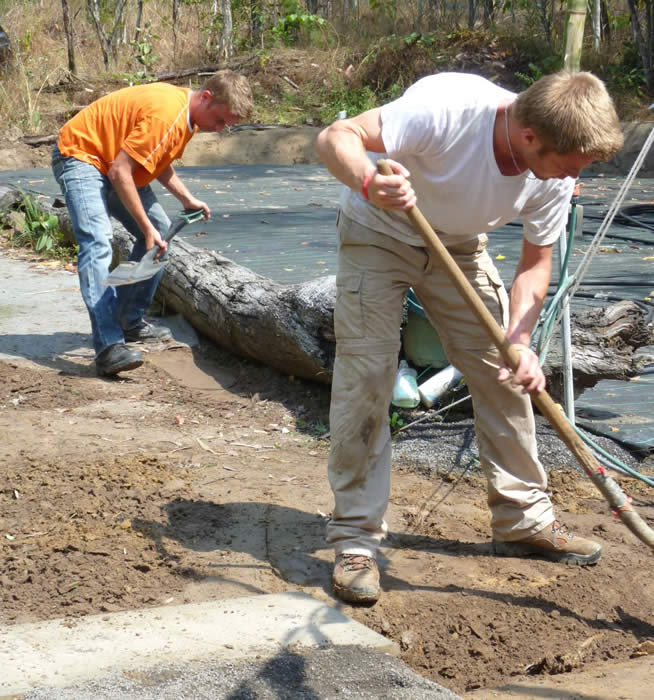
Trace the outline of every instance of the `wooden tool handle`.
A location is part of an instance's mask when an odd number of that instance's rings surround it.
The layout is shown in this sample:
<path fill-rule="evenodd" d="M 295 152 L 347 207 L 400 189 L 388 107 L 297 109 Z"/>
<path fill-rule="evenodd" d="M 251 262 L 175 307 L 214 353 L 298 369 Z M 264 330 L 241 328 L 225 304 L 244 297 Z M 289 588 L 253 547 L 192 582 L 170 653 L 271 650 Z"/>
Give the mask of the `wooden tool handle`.
<path fill-rule="evenodd" d="M 612 508 L 639 539 L 654 550 L 654 533 L 633 509 L 628 499 L 616 482 L 607 475 L 605 470 L 586 446 L 547 392 L 531 393 L 532 400 L 576 458 L 586 473 L 605 497 Z M 507 366 L 515 371 L 519 364 L 520 354 L 516 347 L 511 344 L 504 332 L 482 301 L 451 255 L 418 208 L 414 206 L 406 214 L 416 230 L 423 238 L 427 247 L 441 264 L 454 285 L 492 339 Z M 392 175 L 393 171 L 387 162 L 382 159 L 377 162 L 378 171 L 383 175 Z"/>

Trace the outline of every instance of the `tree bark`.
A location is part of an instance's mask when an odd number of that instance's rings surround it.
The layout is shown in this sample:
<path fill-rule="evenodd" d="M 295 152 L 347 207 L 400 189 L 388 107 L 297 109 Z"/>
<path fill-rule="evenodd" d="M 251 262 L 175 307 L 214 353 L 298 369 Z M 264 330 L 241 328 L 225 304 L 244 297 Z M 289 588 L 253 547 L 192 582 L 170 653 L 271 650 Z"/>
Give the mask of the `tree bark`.
<path fill-rule="evenodd" d="M 74 49 L 74 41 L 72 25 L 70 18 L 68 4 L 68 0 L 61 0 L 62 6 L 63 21 L 67 44 L 68 69 L 73 76 L 76 72 Z"/>
<path fill-rule="evenodd" d="M 179 10 L 179 0 L 173 0 L 172 9 L 172 20 L 173 42 L 173 54 L 176 58 L 177 54 L 177 29 Z"/>
<path fill-rule="evenodd" d="M 294 285 L 284 285 L 263 277 L 214 252 L 201 250 L 183 240 L 176 239 L 172 245 L 168 264 L 156 296 L 167 308 L 181 314 L 200 332 L 215 343 L 239 355 L 259 361 L 287 374 L 326 383 L 331 381 L 335 343 L 333 331 L 333 310 L 335 298 L 335 278 L 329 277 Z M 123 227 L 114 226 L 114 243 L 120 260 L 126 259 L 132 244 L 131 237 Z"/>
<path fill-rule="evenodd" d="M 636 302 L 622 301 L 612 305 L 571 314 L 572 358 L 575 397 L 581 395 L 584 390 L 592 387 L 603 379 L 627 380 L 638 375 L 645 365 L 654 363 L 654 354 L 641 349 L 654 344 L 654 330 L 648 326 L 646 313 Z M 562 355 L 559 328 L 553 335 L 548 356 L 543 368 L 548 381 L 548 392 L 559 402 L 563 395 Z"/>
<path fill-rule="evenodd" d="M 122 20 L 127 0 L 117 0 L 114 9 L 114 24 L 110 34 L 107 34 L 101 19 L 99 0 L 87 0 L 87 6 L 99 42 L 106 70 L 110 67 L 110 63 L 116 60 L 116 43 L 122 27 Z"/>
<path fill-rule="evenodd" d="M 157 293 L 165 307 L 183 315 L 196 329 L 216 344 L 238 354 L 258 361 L 287 374 L 326 383 L 331 381 L 335 349 L 333 315 L 336 293 L 334 276 L 292 285 L 282 284 L 261 276 L 214 252 L 200 249 L 181 239 L 176 239 L 172 244 L 167 267 Z M 572 357 L 575 389 L 577 396 L 603 379 L 628 379 L 639 374 L 645 365 L 654 363 L 654 329 L 648 325 L 646 312 L 635 302 L 623 301 L 616 304 L 572 314 Z M 550 344 L 550 351 L 543 369 L 548 380 L 548 389 L 553 398 L 560 401 L 562 396 L 562 359 L 556 330 Z M 132 236 L 119 224 L 115 222 L 113 242 L 115 263 L 127 259 L 133 244 Z M 14 187 L 0 186 L 0 214 L 20 206 L 23 194 Z M 45 213 L 54 213 L 59 217 L 61 230 L 72 240 L 72 230 L 67 210 L 60 201 L 57 207 L 39 200 L 39 205 Z"/>
<path fill-rule="evenodd" d="M 333 312 L 336 293 L 334 277 L 330 277 L 295 285 L 284 285 L 263 277 L 214 252 L 199 249 L 178 238 L 172 245 L 169 264 L 158 291 L 159 298 L 167 307 L 184 316 L 195 328 L 217 344 L 236 353 L 259 361 L 287 374 L 327 383 L 331 381 L 335 347 Z M 639 348 L 654 344 L 654 331 L 648 327 L 645 314 L 637 303 L 626 301 L 610 306 L 572 315 L 572 358 L 576 389 L 579 394 L 602 379 L 627 379 L 637 375 L 647 361 L 647 355 L 637 353 Z M 562 360 L 556 331 L 550 344 L 551 350 L 544 368 L 552 396 L 558 401 L 562 396 Z M 131 236 L 121 227 L 115 227 L 114 245 L 118 247 L 120 259 L 126 259 L 131 247 Z"/>
<path fill-rule="evenodd" d="M 584 30 L 586 14 L 586 0 L 568 0 L 567 6 L 565 27 L 564 50 L 564 66 L 567 70 L 574 71 L 579 71 L 580 67 L 583 44 Z"/>
<path fill-rule="evenodd" d="M 592 9 L 592 24 L 593 50 L 597 53 L 599 53 L 601 46 L 601 0 L 593 0 Z"/>
<path fill-rule="evenodd" d="M 227 61 L 233 57 L 233 27 L 231 7 L 231 0 L 221 0 L 221 6 L 223 25 L 218 47 L 217 50 L 217 59 L 220 61 Z"/>
<path fill-rule="evenodd" d="M 652 74 L 651 57 L 649 48 L 650 44 L 649 37 L 645 37 L 642 30 L 636 5 L 635 0 L 627 0 L 630 13 L 630 18 L 632 30 L 632 35 L 639 52 L 643 66 L 648 91 L 652 93 L 654 86 L 654 82 Z"/>

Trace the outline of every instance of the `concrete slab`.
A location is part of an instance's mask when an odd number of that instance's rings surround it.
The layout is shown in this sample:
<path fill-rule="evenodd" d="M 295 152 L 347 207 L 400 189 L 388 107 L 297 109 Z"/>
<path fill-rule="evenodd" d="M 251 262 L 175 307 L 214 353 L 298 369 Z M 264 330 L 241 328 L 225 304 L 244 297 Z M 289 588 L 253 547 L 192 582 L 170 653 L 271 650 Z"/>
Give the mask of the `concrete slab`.
<path fill-rule="evenodd" d="M 80 294 L 77 274 L 63 270 L 60 266 L 55 267 L 0 257 L 0 358 L 12 360 L 19 358 L 55 363 L 58 356 L 92 360 L 94 355 L 90 340 L 91 327 L 89 318 Z"/>
<path fill-rule="evenodd" d="M 332 645 L 353 645 L 385 652 L 397 652 L 394 643 L 329 606 L 303 593 L 286 593 L 124 612 L 0 628 L 0 666 L 3 670 L 0 682 L 0 696 L 21 693 L 40 687 L 62 687 L 120 672 L 126 672 L 172 661 L 178 664 L 206 659 L 233 661 L 261 656 L 272 657 L 289 647 L 317 648 Z"/>
<path fill-rule="evenodd" d="M 0 360 L 28 360 L 58 369 L 65 369 L 68 362 L 93 362 L 94 352 L 91 343 L 91 324 L 79 290 L 79 281 L 76 272 L 65 271 L 59 263 L 33 262 L 0 257 Z M 176 343 L 190 347 L 196 347 L 200 344 L 197 334 L 191 325 L 180 315 L 162 317 L 157 322 L 170 328 Z"/>

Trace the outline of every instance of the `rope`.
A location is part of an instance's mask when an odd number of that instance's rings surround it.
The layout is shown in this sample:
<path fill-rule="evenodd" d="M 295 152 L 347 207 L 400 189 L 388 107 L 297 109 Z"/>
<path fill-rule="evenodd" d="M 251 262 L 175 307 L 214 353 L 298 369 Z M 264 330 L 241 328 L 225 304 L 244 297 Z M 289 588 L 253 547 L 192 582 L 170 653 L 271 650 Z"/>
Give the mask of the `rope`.
<path fill-rule="evenodd" d="M 576 198 L 573 198 L 573 208 L 565 258 L 562 262 L 559 282 L 555 294 L 541 312 L 537 325 L 532 334 L 532 340 L 539 333 L 538 341 L 536 347 L 540 363 L 544 363 L 554 329 L 560 321 L 564 311 L 577 291 L 589 266 L 598 250 L 614 219 L 622 208 L 622 203 L 654 141 L 654 127 L 650 132 L 637 158 L 620 188 L 618 193 L 580 263 L 573 275 L 568 275 L 568 266 L 576 224 Z M 595 443 L 579 428 L 569 421 L 574 430 L 589 447 L 594 456 L 604 465 L 619 472 L 641 480 L 649 486 L 654 486 L 654 481 L 634 470 L 620 460 L 612 456 Z M 625 208 L 630 213 L 636 213 L 637 208 Z M 627 214 L 621 214 L 622 217 L 635 221 Z"/>
<path fill-rule="evenodd" d="M 559 310 L 555 324 L 559 321 L 564 309 L 570 302 L 579 287 L 588 268 L 602 241 L 622 204 L 631 185 L 642 165 L 654 141 L 654 127 L 650 132 L 627 176 L 621 186 L 618 193 L 583 258 L 572 277 L 573 283 L 570 289 L 565 303 Z"/>

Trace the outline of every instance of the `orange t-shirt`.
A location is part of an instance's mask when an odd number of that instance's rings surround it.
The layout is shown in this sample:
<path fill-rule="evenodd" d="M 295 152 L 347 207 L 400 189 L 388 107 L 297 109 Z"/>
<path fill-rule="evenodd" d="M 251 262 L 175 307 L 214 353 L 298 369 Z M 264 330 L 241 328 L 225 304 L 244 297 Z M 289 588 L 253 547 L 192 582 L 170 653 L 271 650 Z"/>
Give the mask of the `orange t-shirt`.
<path fill-rule="evenodd" d="M 121 148 L 141 165 L 133 173 L 136 186 L 143 187 L 158 177 L 177 159 L 181 157 L 186 145 L 195 132 L 189 121 L 189 102 L 190 90 L 165 83 L 155 83 L 124 88 L 103 97 L 84 108 L 60 129 L 58 139 L 58 147 L 61 154 L 93 165 L 106 175 Z"/>

